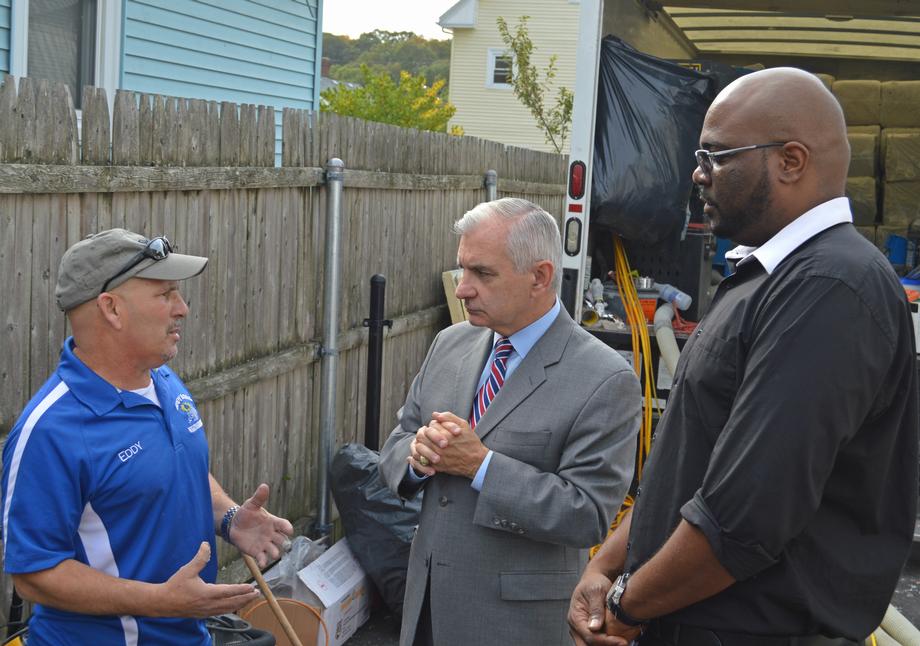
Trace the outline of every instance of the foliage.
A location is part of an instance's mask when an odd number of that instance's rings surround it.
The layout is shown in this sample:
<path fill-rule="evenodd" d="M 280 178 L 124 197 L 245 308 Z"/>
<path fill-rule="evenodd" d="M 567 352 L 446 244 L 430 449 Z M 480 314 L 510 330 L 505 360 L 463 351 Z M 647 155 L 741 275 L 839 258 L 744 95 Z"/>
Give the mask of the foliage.
<path fill-rule="evenodd" d="M 446 84 L 449 76 L 450 40 L 429 40 L 410 32 L 395 32 L 377 30 L 363 34 L 357 39 L 327 33 L 323 33 L 323 55 L 330 58 L 330 77 L 337 80 L 361 84 L 363 76 L 361 66 L 365 65 L 375 73 L 387 72 L 394 82 L 399 82 L 401 71 L 407 71 L 414 76 L 420 76 L 437 81 L 443 79 L 442 92 L 446 97 Z"/>
<path fill-rule="evenodd" d="M 439 96 L 444 84 L 443 80 L 437 81 L 429 87 L 424 76 L 414 76 L 405 70 L 400 73 L 398 83 L 387 72 L 376 72 L 366 65 L 361 65 L 360 85 L 353 87 L 342 84 L 322 91 L 321 110 L 400 126 L 442 132 L 446 131 L 447 122 L 454 114 L 457 108 Z M 451 134 L 462 134 L 462 130 L 453 128 Z"/>
<path fill-rule="evenodd" d="M 544 79 L 540 81 L 538 71 L 532 60 L 534 46 L 526 26 L 529 16 L 521 16 L 512 34 L 504 17 L 497 17 L 498 30 L 505 45 L 511 51 L 514 63 L 511 81 L 514 93 L 520 102 L 528 108 L 536 121 L 538 127 L 543 131 L 547 143 L 551 144 L 557 153 L 561 153 L 571 125 L 573 102 L 573 92 L 565 87 L 559 87 L 554 103 L 550 105 L 548 97 L 552 90 L 553 82 L 556 76 L 556 63 L 557 57 L 554 53 L 550 58 L 544 74 Z"/>

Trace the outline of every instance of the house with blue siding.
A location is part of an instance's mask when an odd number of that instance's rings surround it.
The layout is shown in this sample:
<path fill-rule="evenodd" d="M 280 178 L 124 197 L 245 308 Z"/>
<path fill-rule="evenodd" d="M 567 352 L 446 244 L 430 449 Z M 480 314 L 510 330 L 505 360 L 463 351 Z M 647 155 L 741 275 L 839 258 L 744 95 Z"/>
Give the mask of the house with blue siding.
<path fill-rule="evenodd" d="M 79 110 L 83 85 L 104 87 L 111 102 L 117 89 L 181 97 L 275 106 L 280 147 L 281 107 L 313 109 L 319 106 L 322 32 L 322 0 L 0 0 L 0 72 L 67 83 Z"/>
<path fill-rule="evenodd" d="M 10 30 L 10 4 L 11 0 L 0 0 L 0 73 L 8 72 L 9 68 Z"/>

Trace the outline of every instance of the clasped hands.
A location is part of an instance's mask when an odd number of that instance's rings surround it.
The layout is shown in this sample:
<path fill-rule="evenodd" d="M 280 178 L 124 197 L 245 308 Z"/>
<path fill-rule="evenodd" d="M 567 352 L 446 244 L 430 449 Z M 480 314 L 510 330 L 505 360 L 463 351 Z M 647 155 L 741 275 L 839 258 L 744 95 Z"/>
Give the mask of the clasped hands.
<path fill-rule="evenodd" d="M 627 646 L 641 634 L 641 628 L 627 626 L 616 619 L 606 607 L 606 595 L 613 583 L 611 578 L 603 574 L 587 571 L 583 575 L 572 596 L 567 619 L 570 627 L 570 635 L 575 646 Z"/>
<path fill-rule="evenodd" d="M 439 472 L 473 479 L 489 451 L 470 427 L 467 421 L 450 412 L 432 412 L 433 418 L 426 426 L 420 427 L 410 445 L 410 453 L 406 460 L 418 475 L 432 476 Z"/>

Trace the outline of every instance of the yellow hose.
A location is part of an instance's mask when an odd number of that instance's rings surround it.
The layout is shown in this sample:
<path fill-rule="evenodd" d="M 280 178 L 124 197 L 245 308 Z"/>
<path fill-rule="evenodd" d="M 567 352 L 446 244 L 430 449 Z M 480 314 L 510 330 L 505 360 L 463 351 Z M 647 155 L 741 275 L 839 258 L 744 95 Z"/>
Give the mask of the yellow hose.
<path fill-rule="evenodd" d="M 635 469 L 637 481 L 641 479 L 643 467 L 651 448 L 653 413 L 658 407 L 658 400 L 647 319 L 641 305 L 632 278 L 632 273 L 622 241 L 618 236 L 614 236 L 615 258 L 615 278 L 624 307 L 631 333 L 633 364 L 640 381 L 644 374 L 644 400 L 643 413 L 638 438 L 638 448 Z M 634 502 L 631 496 L 627 495 L 608 531 L 608 536 L 618 526 L 626 512 Z M 590 550 L 590 557 L 594 555 L 601 546 L 597 545 Z"/>

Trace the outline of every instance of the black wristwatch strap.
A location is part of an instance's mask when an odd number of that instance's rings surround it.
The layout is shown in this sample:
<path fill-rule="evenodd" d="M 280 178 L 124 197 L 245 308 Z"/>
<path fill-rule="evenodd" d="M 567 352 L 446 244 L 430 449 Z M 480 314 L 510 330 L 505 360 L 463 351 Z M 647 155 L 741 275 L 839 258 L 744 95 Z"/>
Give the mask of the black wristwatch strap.
<path fill-rule="evenodd" d="M 625 612 L 619 603 L 615 603 L 611 602 L 609 609 L 616 619 L 627 626 L 634 627 L 642 626 L 647 622 L 636 619 Z"/>
<path fill-rule="evenodd" d="M 625 594 L 626 587 L 631 573 L 624 573 L 619 576 L 610 590 L 606 599 L 607 607 L 616 619 L 627 626 L 634 627 L 641 626 L 648 622 L 641 621 L 631 616 L 624 610 L 620 604 L 623 594 Z"/>

